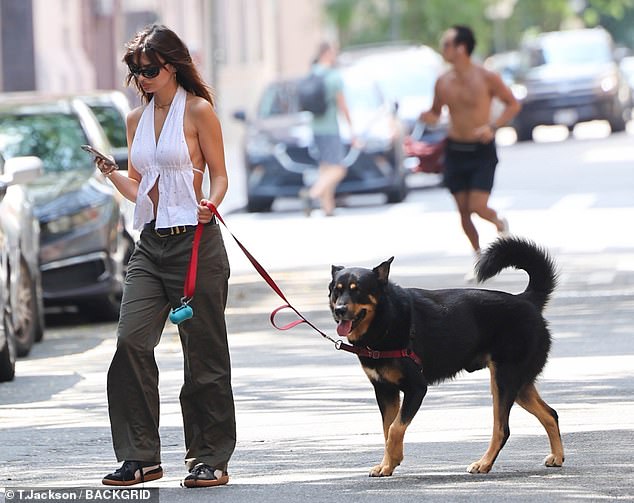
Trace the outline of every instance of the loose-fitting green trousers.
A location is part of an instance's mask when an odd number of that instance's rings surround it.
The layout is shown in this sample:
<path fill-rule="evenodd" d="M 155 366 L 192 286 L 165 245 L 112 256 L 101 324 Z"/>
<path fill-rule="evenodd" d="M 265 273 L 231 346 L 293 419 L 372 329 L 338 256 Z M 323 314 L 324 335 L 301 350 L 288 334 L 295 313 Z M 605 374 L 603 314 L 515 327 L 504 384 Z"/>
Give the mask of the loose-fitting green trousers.
<path fill-rule="evenodd" d="M 170 308 L 180 306 L 184 283 L 190 260 L 194 231 L 161 238 L 150 228 L 145 227 L 129 263 L 124 287 L 117 338 L 117 348 L 108 372 L 107 387 L 110 420 L 114 448 L 118 461 L 128 460 L 161 462 L 159 427 L 159 413 L 158 370 L 153 349 L 158 345 Z M 213 222 L 205 226 L 200 244 L 195 294 L 191 303 L 195 315 L 178 326 L 184 357 L 184 382 L 180 395 L 186 447 L 186 463 L 189 469 L 201 461 L 217 469 L 225 469 L 234 450 L 236 439 L 235 411 L 231 383 L 230 361 L 224 313 L 227 298 L 229 265 L 219 225 Z"/>

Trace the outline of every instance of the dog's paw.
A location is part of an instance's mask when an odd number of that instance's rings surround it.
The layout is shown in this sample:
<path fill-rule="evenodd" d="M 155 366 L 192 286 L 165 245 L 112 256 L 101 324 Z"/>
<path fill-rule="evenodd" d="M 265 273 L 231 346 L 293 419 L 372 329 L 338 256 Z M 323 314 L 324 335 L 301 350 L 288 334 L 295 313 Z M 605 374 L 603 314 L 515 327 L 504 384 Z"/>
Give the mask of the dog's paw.
<path fill-rule="evenodd" d="M 372 477 L 385 477 L 393 475 L 394 468 L 391 468 L 387 465 L 380 464 L 373 467 L 370 471 L 369 476 Z"/>
<path fill-rule="evenodd" d="M 492 469 L 492 464 L 484 462 L 481 458 L 479 461 L 472 463 L 468 466 L 467 471 L 469 473 L 475 474 L 480 473 L 487 473 Z"/>
<path fill-rule="evenodd" d="M 554 455 L 555 454 L 549 454 L 544 460 L 544 462 L 545 466 L 550 467 L 560 467 L 562 466 L 564 461 L 563 457 L 559 457 Z"/>

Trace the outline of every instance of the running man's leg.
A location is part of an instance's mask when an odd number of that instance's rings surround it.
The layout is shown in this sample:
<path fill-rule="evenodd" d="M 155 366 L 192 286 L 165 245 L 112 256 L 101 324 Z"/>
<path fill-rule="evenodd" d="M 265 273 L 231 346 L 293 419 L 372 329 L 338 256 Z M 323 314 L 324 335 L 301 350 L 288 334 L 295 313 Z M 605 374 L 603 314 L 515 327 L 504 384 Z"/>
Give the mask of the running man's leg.
<path fill-rule="evenodd" d="M 496 227 L 499 233 L 505 232 L 507 229 L 507 224 L 500 218 L 495 210 L 488 205 L 490 194 L 489 192 L 478 190 L 473 190 L 468 192 L 468 207 L 471 213 L 475 213 L 483 219 L 493 223 Z"/>
<path fill-rule="evenodd" d="M 460 191 L 452 194 L 456 203 L 460 215 L 462 227 L 473 248 L 474 252 L 480 253 L 479 235 L 471 217 L 472 212 L 470 204 L 470 192 L 466 191 Z"/>

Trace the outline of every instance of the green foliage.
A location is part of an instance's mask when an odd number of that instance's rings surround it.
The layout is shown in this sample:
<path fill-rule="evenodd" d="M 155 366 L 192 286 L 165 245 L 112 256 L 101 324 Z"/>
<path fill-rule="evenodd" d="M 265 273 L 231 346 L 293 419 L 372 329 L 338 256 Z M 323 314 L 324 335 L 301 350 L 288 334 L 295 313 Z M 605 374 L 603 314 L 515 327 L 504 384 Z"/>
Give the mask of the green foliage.
<path fill-rule="evenodd" d="M 585 0 L 578 3 L 582 8 L 581 12 L 573 12 L 574 3 L 567 0 L 517 0 L 511 17 L 500 22 L 486 18 L 486 9 L 499 0 L 328 0 L 325 7 L 327 16 L 336 27 L 342 47 L 360 44 L 388 42 L 396 39 L 422 43 L 436 47 L 443 32 L 453 24 L 467 24 L 474 29 L 478 43 L 476 50 L 482 57 L 492 52 L 496 41 L 499 49 L 516 47 L 525 33 L 557 30 L 566 25 L 578 24 L 588 26 L 604 25 L 621 41 L 634 40 L 634 34 L 631 29 L 633 16 L 634 0 Z"/>

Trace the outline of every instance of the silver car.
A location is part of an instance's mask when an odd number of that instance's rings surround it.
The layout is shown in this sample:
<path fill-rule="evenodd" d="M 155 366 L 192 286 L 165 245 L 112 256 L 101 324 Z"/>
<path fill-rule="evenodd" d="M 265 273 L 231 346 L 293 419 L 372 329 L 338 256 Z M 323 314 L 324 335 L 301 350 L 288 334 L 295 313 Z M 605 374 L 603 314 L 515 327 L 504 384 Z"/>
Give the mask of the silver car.
<path fill-rule="evenodd" d="M 24 208 L 6 203 L 18 193 L 13 189 L 20 189 L 18 184 L 29 183 L 41 173 L 42 163 L 38 158 L 15 158 L 5 163 L 3 158 L 0 154 L 0 382 L 12 380 L 15 374 L 16 356 L 24 356 L 29 352 L 38 331 L 40 335 L 43 328 L 41 304 L 41 288 L 37 257 L 38 225 L 28 207 Z M 21 198 L 18 194 L 15 203 Z"/>
<path fill-rule="evenodd" d="M 117 192 L 96 169 L 92 157 L 79 147 L 83 144 L 90 144 L 102 151 L 109 152 L 110 146 L 101 127 L 92 112 L 82 100 L 71 96 L 41 96 L 30 93 L 4 94 L 0 97 L 0 135 L 5 139 L 4 152 L 7 157 L 23 155 L 36 155 L 42 159 L 45 173 L 28 190 L 40 223 L 40 258 L 45 306 L 76 305 L 96 319 L 111 320 L 117 318 L 126 263 L 133 242 L 124 225 L 120 207 L 121 200 Z"/>

